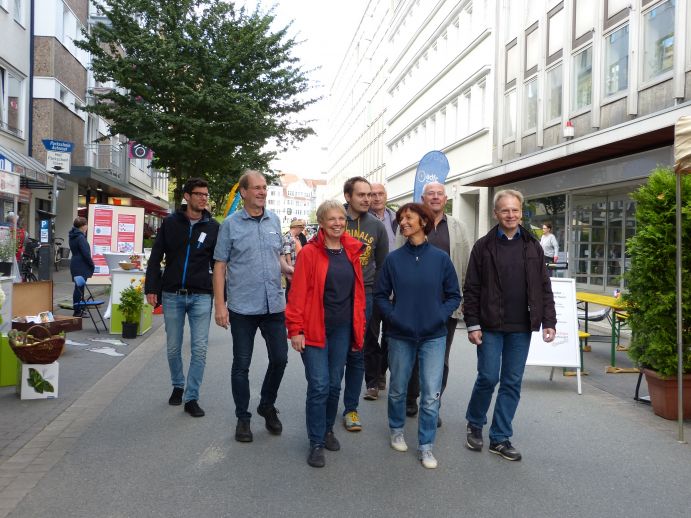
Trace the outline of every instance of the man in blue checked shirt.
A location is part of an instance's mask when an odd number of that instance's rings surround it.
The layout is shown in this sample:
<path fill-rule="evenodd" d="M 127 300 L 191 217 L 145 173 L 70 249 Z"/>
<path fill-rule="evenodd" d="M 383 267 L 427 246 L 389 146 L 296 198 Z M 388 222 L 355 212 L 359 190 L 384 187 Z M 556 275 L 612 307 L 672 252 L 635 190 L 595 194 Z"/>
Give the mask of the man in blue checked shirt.
<path fill-rule="evenodd" d="M 278 216 L 265 208 L 268 182 L 260 172 L 251 170 L 244 173 L 239 180 L 239 190 L 245 207 L 232 214 L 222 223 L 214 255 L 216 261 L 213 276 L 216 325 L 227 328 L 230 324 L 233 344 L 233 356 L 231 382 L 237 420 L 235 439 L 240 442 L 251 442 L 253 438 L 250 425 L 252 415 L 249 411 L 250 390 L 248 377 L 256 331 L 260 329 L 268 350 L 269 363 L 263 383 L 257 413 L 265 418 L 267 431 L 275 435 L 281 435 L 282 427 L 275 404 L 287 361 L 287 335 L 285 323 L 285 296 L 281 284 L 281 272 L 290 280 L 294 269 L 286 263 L 282 253 L 283 239 Z M 224 289 L 227 294 L 227 306 L 224 298 Z"/>

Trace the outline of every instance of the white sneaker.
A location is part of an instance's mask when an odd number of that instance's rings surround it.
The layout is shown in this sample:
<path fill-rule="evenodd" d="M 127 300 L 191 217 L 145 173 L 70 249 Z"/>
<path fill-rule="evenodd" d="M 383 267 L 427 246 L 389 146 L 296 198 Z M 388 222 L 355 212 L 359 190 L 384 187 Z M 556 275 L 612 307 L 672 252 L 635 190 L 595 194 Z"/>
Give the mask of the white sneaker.
<path fill-rule="evenodd" d="M 438 467 L 438 463 L 431 450 L 423 450 L 418 452 L 418 457 L 424 467 L 428 469 L 434 469 Z"/>
<path fill-rule="evenodd" d="M 404 434 L 401 432 L 395 432 L 391 433 L 390 440 L 390 444 L 393 449 L 400 452 L 404 452 L 408 450 L 408 447 L 405 441 Z"/>

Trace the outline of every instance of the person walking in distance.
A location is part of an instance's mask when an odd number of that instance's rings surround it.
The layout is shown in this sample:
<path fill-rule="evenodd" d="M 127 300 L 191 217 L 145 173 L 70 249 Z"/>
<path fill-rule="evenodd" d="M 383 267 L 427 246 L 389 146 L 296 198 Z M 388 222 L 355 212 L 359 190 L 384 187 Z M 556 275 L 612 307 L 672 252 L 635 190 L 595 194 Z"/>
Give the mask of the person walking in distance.
<path fill-rule="evenodd" d="M 380 309 L 374 304 L 366 332 L 364 348 L 365 376 L 366 391 L 364 396 L 365 400 L 377 400 L 379 391 L 386 389 L 386 374 L 388 367 L 388 351 L 385 333 L 381 333 L 383 324 Z M 395 212 L 386 206 L 387 194 L 384 184 L 374 183 L 371 186 L 371 194 L 370 213 L 384 224 L 388 240 L 389 252 L 395 249 L 395 238 L 398 227 Z M 380 333 L 383 335 L 380 342 Z"/>
<path fill-rule="evenodd" d="M 250 424 L 252 415 L 248 410 L 250 398 L 249 371 L 257 328 L 261 331 L 266 344 L 269 362 L 261 390 L 261 398 L 256 412 L 265 419 L 266 428 L 271 434 L 281 435 L 282 427 L 275 404 L 287 361 L 287 334 L 285 324 L 285 296 L 281 284 L 281 274 L 291 277 L 294 269 L 286 263 L 282 251 L 283 240 L 278 216 L 266 208 L 267 184 L 265 177 L 258 171 L 248 170 L 239 178 L 239 190 L 245 207 L 226 218 L 221 225 L 214 255 L 215 263 L 213 275 L 215 319 L 216 324 L 227 329 L 230 324 L 233 346 L 233 357 L 231 373 L 231 383 L 237 421 L 235 439 L 240 442 L 251 442 L 253 438 Z"/>
<path fill-rule="evenodd" d="M 557 263 L 558 261 L 559 246 L 558 241 L 552 230 L 552 224 L 549 222 L 545 222 L 542 226 L 543 233 L 540 239 L 540 243 L 544 252 L 546 263 Z"/>
<path fill-rule="evenodd" d="M 372 314 L 373 298 L 373 289 L 377 275 L 389 251 L 387 234 L 383 223 L 369 213 L 371 194 L 371 185 L 364 177 L 354 177 L 347 180 L 344 185 L 344 194 L 347 217 L 346 230 L 348 234 L 360 240 L 366 247 L 360 258 L 363 273 L 366 301 L 366 319 L 368 322 Z M 351 350 L 348 355 L 345 372 L 344 403 L 344 426 L 348 431 L 355 432 L 362 430 L 362 424 L 357 410 L 364 377 L 364 356 L 362 350 Z"/>
<path fill-rule="evenodd" d="M 361 242 L 345 233 L 346 216 L 344 207 L 337 200 L 327 200 L 320 205 L 316 212 L 321 230 L 305 246 L 296 263 L 292 290 L 288 297 L 286 320 L 292 347 L 301 354 L 307 381 L 306 419 L 310 450 L 307 461 L 310 466 L 322 468 L 325 464 L 324 450 L 340 451 L 340 444 L 334 433 L 333 428 L 337 414 L 344 368 L 349 349 L 362 349 L 365 324 L 365 295 L 359 258 L 365 247 Z"/>
<path fill-rule="evenodd" d="M 294 267 L 297 255 L 301 250 L 303 245 L 298 237 L 299 234 L 301 234 L 305 227 L 304 220 L 296 219 L 291 222 L 289 230 L 283 235 L 283 254 L 288 265 Z M 288 296 L 291 282 L 286 278 L 286 299 Z"/>
<path fill-rule="evenodd" d="M 183 197 L 187 204 L 163 220 L 158 232 L 148 261 L 145 282 L 146 301 L 154 307 L 161 303 L 163 307 L 166 336 L 167 353 L 173 391 L 169 399 L 169 405 L 181 405 L 184 399 L 184 411 L 195 417 L 203 417 L 205 413 L 198 403 L 205 366 L 212 305 L 212 283 L 213 253 L 220 226 L 207 209 L 209 193 L 207 180 L 191 177 L 183 186 Z M 182 346 L 186 315 L 190 331 L 190 363 L 186 381 L 184 374 L 182 355 Z M 161 262 L 165 260 L 165 267 L 161 276 Z"/>
<path fill-rule="evenodd" d="M 443 184 L 436 182 L 432 182 L 425 185 L 421 197 L 422 203 L 430 210 L 434 217 L 434 227 L 427 236 L 428 242 L 450 256 L 458 278 L 459 287 L 464 283 L 471 248 L 471 241 L 468 230 L 460 220 L 444 212 L 448 198 Z M 445 391 L 449 374 L 449 358 L 452 344 L 458 320 L 462 315 L 460 307 L 455 309 L 453 313 L 446 322 L 447 330 L 441 393 Z M 417 400 L 420 393 L 418 363 L 416 362 L 410 380 L 406 405 L 406 414 L 411 417 L 417 414 L 418 409 Z M 437 426 L 441 426 L 442 422 L 441 417 L 438 417 Z"/>
<path fill-rule="evenodd" d="M 486 415 L 490 406 L 495 387 L 499 383 L 492 422 L 489 432 L 489 451 L 511 461 L 519 461 L 522 456 L 509 440 L 513 436 L 512 422 L 519 402 L 522 380 L 528 355 L 532 332 L 542 329 L 543 341 L 552 342 L 555 336 L 556 314 L 551 284 L 545 265 L 543 249 L 530 231 L 521 226 L 523 197 L 518 190 L 501 190 L 496 193 L 493 200 L 494 214 L 498 222 L 486 235 L 476 242 L 472 250 L 464 287 L 464 315 L 469 341 L 477 346 L 477 376 L 466 412 L 467 425 L 466 447 L 475 451 L 481 451 L 483 447 L 482 427 L 488 422 Z"/>

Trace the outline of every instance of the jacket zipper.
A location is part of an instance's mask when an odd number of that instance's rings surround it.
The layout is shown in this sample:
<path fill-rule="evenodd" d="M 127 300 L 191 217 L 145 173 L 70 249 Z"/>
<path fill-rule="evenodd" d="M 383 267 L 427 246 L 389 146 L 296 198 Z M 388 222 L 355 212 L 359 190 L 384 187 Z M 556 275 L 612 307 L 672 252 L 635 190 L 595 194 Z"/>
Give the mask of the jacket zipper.
<path fill-rule="evenodd" d="M 182 284 L 182 289 L 185 289 L 186 275 L 190 251 L 193 227 L 190 223 L 188 241 L 185 260 L 183 269 Z"/>

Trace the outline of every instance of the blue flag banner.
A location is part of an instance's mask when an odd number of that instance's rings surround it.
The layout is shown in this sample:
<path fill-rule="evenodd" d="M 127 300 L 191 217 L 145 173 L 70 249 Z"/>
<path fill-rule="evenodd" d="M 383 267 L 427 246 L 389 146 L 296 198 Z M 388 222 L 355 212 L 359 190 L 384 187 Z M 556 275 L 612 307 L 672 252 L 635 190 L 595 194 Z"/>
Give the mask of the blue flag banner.
<path fill-rule="evenodd" d="M 444 184 L 448 174 L 450 167 L 448 160 L 443 152 L 439 151 L 430 151 L 424 155 L 420 161 L 416 171 L 414 184 L 413 197 L 413 201 L 417 203 L 421 203 L 421 196 L 425 185 L 429 183 L 436 182 Z"/>

